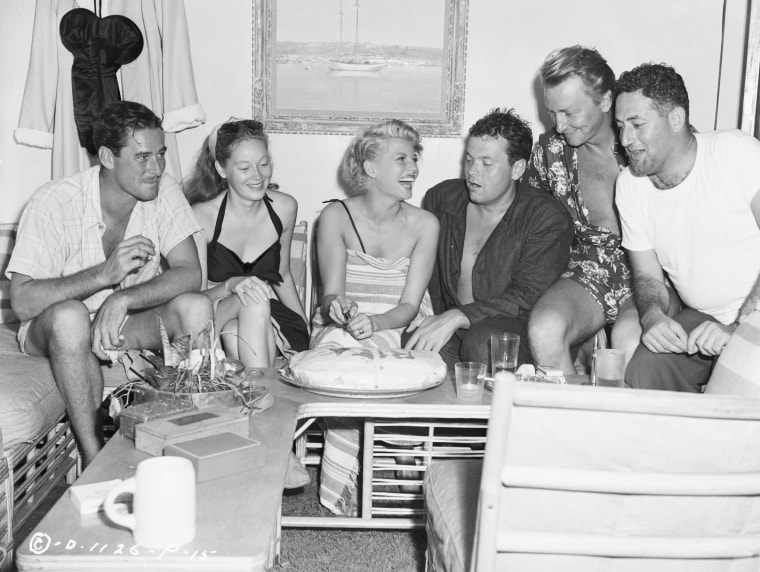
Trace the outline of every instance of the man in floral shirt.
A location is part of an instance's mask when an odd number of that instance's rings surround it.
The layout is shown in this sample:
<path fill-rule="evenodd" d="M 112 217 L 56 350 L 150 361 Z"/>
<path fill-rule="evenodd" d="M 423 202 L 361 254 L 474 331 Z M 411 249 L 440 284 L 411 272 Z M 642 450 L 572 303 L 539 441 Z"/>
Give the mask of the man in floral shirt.
<path fill-rule="evenodd" d="M 541 69 L 546 107 L 555 124 L 555 129 L 541 135 L 533 150 L 526 178 L 530 187 L 540 191 L 550 192 L 566 207 L 573 218 L 575 233 L 568 271 L 540 298 L 531 315 L 529 329 L 533 355 L 538 363 L 561 367 L 565 373 L 575 373 L 571 349 L 589 338 L 606 325 L 615 323 L 622 315 L 627 317 L 613 333 L 613 346 L 627 345 L 631 353 L 638 342 L 639 330 L 636 313 L 631 300 L 630 270 L 621 242 L 620 224 L 614 206 L 614 185 L 619 171 L 626 166 L 626 157 L 616 138 L 611 114 L 616 77 L 604 59 L 595 49 L 573 46 L 555 51 L 548 56 Z M 618 344 L 619 337 L 627 341 Z"/>

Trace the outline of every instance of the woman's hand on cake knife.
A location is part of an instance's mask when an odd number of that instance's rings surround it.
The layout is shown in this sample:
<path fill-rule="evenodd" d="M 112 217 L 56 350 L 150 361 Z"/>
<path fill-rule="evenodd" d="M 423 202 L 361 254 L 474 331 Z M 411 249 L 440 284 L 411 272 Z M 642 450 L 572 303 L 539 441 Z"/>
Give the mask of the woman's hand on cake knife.
<path fill-rule="evenodd" d="M 351 334 L 356 340 L 370 338 L 374 332 L 374 326 L 370 316 L 363 314 L 357 314 L 346 327 L 347 332 Z"/>
<path fill-rule="evenodd" d="M 344 327 L 346 327 L 351 320 L 356 314 L 358 310 L 357 302 L 347 299 L 345 296 L 339 295 L 330 303 L 329 312 L 329 316 L 332 321 Z"/>

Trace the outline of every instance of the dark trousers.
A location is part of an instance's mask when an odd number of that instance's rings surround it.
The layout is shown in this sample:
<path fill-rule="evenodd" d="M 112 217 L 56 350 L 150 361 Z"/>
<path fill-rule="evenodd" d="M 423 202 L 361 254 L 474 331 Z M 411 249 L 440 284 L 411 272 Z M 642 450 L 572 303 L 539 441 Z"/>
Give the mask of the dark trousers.
<path fill-rule="evenodd" d="M 524 363 L 532 363 L 530 348 L 528 341 L 527 319 L 505 317 L 486 319 L 475 323 L 468 329 L 461 329 L 455 332 L 439 353 L 449 368 L 453 369 L 455 363 L 463 361 L 472 361 L 485 363 L 490 371 L 490 333 L 495 332 L 506 332 L 518 334 L 520 338 L 518 357 L 518 366 Z"/>
<path fill-rule="evenodd" d="M 626 370 L 625 378 L 627 384 L 635 388 L 665 390 L 687 392 L 701 392 L 708 380 L 715 360 L 714 356 L 706 356 L 699 353 L 695 354 L 653 353 L 643 345 L 639 344 Z M 704 321 L 718 321 L 711 316 L 690 308 L 685 308 L 672 318 L 684 328 L 687 334 Z"/>

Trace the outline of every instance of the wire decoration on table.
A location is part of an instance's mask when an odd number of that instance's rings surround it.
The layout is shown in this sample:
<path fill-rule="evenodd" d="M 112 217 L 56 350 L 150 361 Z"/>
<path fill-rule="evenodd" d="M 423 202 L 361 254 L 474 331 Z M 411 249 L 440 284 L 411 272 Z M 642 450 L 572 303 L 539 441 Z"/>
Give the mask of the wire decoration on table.
<path fill-rule="evenodd" d="M 120 386 L 112 395 L 123 407 L 135 400 L 135 394 L 162 392 L 174 398 L 190 395 L 230 392 L 243 404 L 242 409 L 250 413 L 268 408 L 272 400 L 261 399 L 269 395 L 267 387 L 250 383 L 243 364 L 239 360 L 226 357 L 220 346 L 221 336 L 229 334 L 237 336 L 247 345 L 247 341 L 234 332 L 222 332 L 216 334 L 213 321 L 203 330 L 195 334 L 191 333 L 171 343 L 160 313 L 157 318 L 164 356 L 148 355 L 143 356 L 153 367 L 138 370 L 133 367 L 129 369 L 139 379 Z"/>

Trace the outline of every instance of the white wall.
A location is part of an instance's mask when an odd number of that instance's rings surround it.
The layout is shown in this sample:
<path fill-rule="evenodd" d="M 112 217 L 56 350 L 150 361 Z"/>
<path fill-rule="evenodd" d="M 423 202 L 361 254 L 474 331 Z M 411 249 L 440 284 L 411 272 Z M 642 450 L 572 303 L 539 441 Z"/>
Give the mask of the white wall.
<path fill-rule="evenodd" d="M 640 0 L 636 3 L 592 0 L 469 0 L 465 114 L 465 127 L 496 105 L 512 107 L 532 123 L 536 136 L 548 127 L 535 74 L 547 53 L 555 48 L 578 43 L 598 48 L 617 74 L 645 61 L 666 61 L 682 74 L 690 91 L 693 125 L 703 130 L 738 126 L 747 5 L 750 0 L 727 0 L 727 27 L 719 107 L 717 101 L 723 0 Z M 187 174 L 201 143 L 212 126 L 232 116 L 249 117 L 251 113 L 252 64 L 251 0 L 185 0 L 198 95 L 208 117 L 208 124 L 177 135 L 183 169 Z M 32 0 L 3 0 L 0 4 L 0 66 L 2 81 L 0 96 L 0 221 L 14 221 L 31 193 L 50 176 L 50 152 L 15 145 L 12 138 L 25 81 L 34 12 Z M 325 199 L 341 196 L 336 177 L 337 165 L 350 138 L 345 136 L 273 134 L 271 138 L 276 181 L 299 200 L 301 218 L 312 220 Z M 458 139 L 426 139 L 421 172 L 412 202 L 418 203 L 425 190 L 442 179 L 459 176 L 462 142 Z"/>

